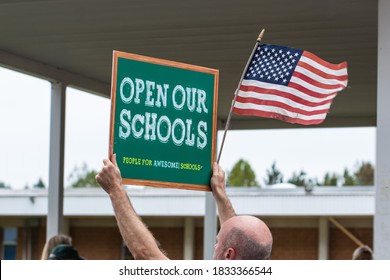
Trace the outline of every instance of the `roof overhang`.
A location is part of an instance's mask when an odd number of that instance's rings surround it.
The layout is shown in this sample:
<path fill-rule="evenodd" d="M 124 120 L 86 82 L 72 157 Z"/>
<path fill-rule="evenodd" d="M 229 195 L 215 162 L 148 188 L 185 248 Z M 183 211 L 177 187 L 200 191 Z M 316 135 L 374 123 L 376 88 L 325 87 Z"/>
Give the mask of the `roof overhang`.
<path fill-rule="evenodd" d="M 318 187 L 308 194 L 303 188 L 282 190 L 239 188 L 228 188 L 228 195 L 235 207 L 236 212 L 241 215 L 252 215 L 264 217 L 290 216 L 295 217 L 346 216 L 374 216 L 374 187 L 349 187 L 340 189 L 335 187 Z M 157 217 L 205 217 L 205 193 L 197 191 L 186 191 L 173 189 L 145 188 L 130 187 L 127 191 L 134 207 L 140 216 Z M 102 189 L 87 188 L 85 189 L 66 189 L 64 199 L 64 217 L 113 217 L 114 213 L 110 200 Z M 0 216 L 5 217 L 19 216 L 28 217 L 45 217 L 48 211 L 47 190 L 38 190 L 34 191 L 24 190 L 1 190 L 0 195 Z"/>
<path fill-rule="evenodd" d="M 47 79 L 64 83 L 103 96 L 110 97 L 112 51 L 117 50 L 208 67 L 220 70 L 218 118 L 221 127 L 227 119 L 233 95 L 244 67 L 260 31 L 265 28 L 264 42 L 290 46 L 310 51 L 330 62 L 337 63 L 347 60 L 349 72 L 349 87 L 337 96 L 322 127 L 363 126 L 376 126 L 378 1 L 354 0 L 335 0 L 321 1 L 301 0 L 292 2 L 287 0 L 259 1 L 255 0 L 226 2 L 222 0 L 210 1 L 204 0 L 185 2 L 177 0 L 157 1 L 98 0 L 91 2 L 73 0 L 53 1 L 27 1 L 4 1 L 0 3 L 0 65 Z M 297 127 L 277 120 L 233 115 L 230 127 L 234 129 Z"/>

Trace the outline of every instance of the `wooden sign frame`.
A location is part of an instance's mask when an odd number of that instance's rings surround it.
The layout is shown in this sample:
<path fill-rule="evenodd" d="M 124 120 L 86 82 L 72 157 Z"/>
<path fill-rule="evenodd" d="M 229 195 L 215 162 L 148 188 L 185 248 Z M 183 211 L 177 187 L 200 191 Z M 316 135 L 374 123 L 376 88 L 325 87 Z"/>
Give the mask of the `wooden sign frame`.
<path fill-rule="evenodd" d="M 111 111 L 109 155 L 116 154 L 118 166 L 121 171 L 124 184 L 207 191 L 211 190 L 209 184 L 212 173 L 212 164 L 215 160 L 218 90 L 219 71 L 214 69 L 123 52 L 113 51 L 113 58 L 111 97 Z"/>

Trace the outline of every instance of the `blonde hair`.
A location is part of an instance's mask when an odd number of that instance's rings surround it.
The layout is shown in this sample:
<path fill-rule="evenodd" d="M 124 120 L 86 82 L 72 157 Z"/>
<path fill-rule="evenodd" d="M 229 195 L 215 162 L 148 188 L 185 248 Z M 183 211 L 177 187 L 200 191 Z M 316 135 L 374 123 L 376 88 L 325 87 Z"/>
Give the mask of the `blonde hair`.
<path fill-rule="evenodd" d="M 53 248 L 60 244 L 63 244 L 72 245 L 72 238 L 69 236 L 61 234 L 60 234 L 52 237 L 48 240 L 46 242 L 43 249 L 41 257 L 41 260 L 47 260 Z"/>

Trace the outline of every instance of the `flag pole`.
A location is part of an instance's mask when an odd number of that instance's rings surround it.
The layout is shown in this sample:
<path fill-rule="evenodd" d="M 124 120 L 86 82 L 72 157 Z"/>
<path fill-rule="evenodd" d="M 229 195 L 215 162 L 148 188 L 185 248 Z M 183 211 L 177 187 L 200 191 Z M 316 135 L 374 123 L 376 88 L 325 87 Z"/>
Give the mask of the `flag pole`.
<path fill-rule="evenodd" d="M 265 29 L 263 29 L 260 33 L 257 39 L 256 43 L 248 60 L 242 74 L 233 98 L 228 117 L 226 123 L 222 141 L 221 146 L 217 160 L 217 163 L 219 163 L 224 145 L 225 140 L 228 128 L 229 128 L 230 124 L 231 116 L 236 99 L 238 91 L 243 79 L 246 72 L 248 68 L 249 64 L 258 45 L 261 41 L 265 31 Z"/>

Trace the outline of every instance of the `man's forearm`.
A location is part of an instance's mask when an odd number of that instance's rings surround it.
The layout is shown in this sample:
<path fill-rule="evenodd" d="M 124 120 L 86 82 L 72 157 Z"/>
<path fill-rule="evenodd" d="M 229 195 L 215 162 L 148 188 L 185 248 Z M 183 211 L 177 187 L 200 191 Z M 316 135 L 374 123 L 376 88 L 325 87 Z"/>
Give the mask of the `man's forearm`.
<path fill-rule="evenodd" d="M 219 214 L 219 219 L 221 225 L 226 221 L 232 217 L 236 216 L 235 212 L 231 203 L 226 193 L 225 184 L 225 173 L 221 167 L 217 162 L 213 162 L 213 173 L 212 177 L 210 181 L 210 185 L 212 189 L 214 198 L 216 202 Z"/>
<path fill-rule="evenodd" d="M 119 228 L 125 243 L 135 259 L 167 259 L 167 258 L 158 247 L 157 243 L 152 234 L 147 228 L 135 212 L 125 190 L 121 189 L 120 190 L 113 192 L 110 196 Z"/>
<path fill-rule="evenodd" d="M 218 210 L 220 223 L 221 225 L 226 221 L 232 217 L 236 216 L 236 214 L 232 205 L 229 199 L 226 195 L 226 192 L 224 195 L 216 196 L 214 196 L 216 201 Z"/>

